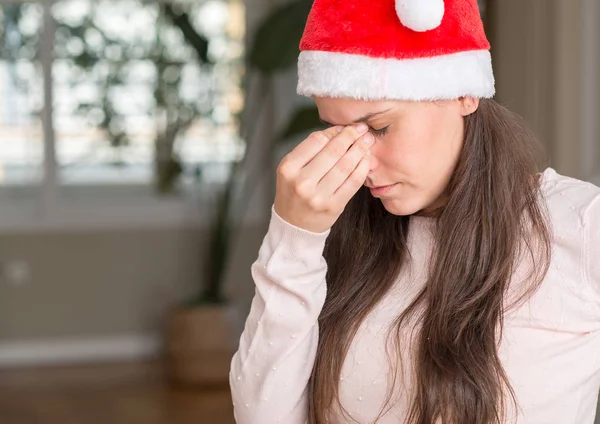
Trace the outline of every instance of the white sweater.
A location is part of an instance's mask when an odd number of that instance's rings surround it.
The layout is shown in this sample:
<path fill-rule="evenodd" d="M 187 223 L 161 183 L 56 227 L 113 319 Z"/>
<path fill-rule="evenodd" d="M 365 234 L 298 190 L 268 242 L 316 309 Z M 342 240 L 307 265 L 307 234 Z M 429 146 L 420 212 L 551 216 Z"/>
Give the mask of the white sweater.
<path fill-rule="evenodd" d="M 502 362 L 517 396 L 519 411 L 509 410 L 507 423 L 530 424 L 593 424 L 600 381 L 600 188 L 588 183 L 562 176 L 549 167 L 542 175 L 542 193 L 548 204 L 553 232 L 553 254 L 550 269 L 539 290 L 525 303 L 506 316 L 502 343 L 499 351 Z M 237 424 L 305 424 L 308 410 L 307 385 L 315 358 L 318 339 L 318 317 L 325 299 L 327 265 L 322 255 L 328 232 L 317 234 L 302 230 L 284 222 L 273 210 L 270 226 L 251 271 L 256 287 L 256 292 L 238 350 L 232 360 L 230 380 Z M 387 328 L 409 303 L 425 282 L 424 275 L 431 247 L 434 220 L 422 217 L 411 217 L 411 228 L 408 244 L 412 257 L 412 265 L 402 270 L 393 289 L 363 323 L 351 345 L 343 366 L 340 393 L 342 404 L 359 423 L 372 423 L 379 413 L 387 393 L 387 376 L 390 370 L 385 351 Z M 410 381 L 402 381 L 393 408 L 377 422 L 383 424 L 401 424 L 406 416 Z M 340 413 L 333 424 L 347 422 Z"/>

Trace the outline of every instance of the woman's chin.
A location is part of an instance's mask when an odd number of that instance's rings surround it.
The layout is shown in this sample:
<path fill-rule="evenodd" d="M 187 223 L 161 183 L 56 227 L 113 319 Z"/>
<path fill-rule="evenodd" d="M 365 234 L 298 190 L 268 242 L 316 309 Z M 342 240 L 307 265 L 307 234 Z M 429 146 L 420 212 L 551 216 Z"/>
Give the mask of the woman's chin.
<path fill-rule="evenodd" d="M 381 201 L 385 209 L 390 213 L 394 215 L 401 216 L 405 216 L 412 215 L 422 210 L 423 206 L 416 202 L 407 201 L 406 199 L 401 200 L 392 198 L 380 198 Z"/>

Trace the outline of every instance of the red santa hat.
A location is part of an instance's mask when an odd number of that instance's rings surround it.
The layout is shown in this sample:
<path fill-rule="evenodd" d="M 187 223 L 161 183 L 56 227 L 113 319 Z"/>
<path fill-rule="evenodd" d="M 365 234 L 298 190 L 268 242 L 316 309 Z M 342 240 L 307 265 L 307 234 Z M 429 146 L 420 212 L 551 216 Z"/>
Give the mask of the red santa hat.
<path fill-rule="evenodd" d="M 428 100 L 453 99 L 468 95 L 481 98 L 491 98 L 495 92 L 489 44 L 484 31 L 476 0 L 314 0 L 300 45 L 298 93 L 307 96 L 345 97 L 366 100 L 395 99 L 402 100 Z"/>

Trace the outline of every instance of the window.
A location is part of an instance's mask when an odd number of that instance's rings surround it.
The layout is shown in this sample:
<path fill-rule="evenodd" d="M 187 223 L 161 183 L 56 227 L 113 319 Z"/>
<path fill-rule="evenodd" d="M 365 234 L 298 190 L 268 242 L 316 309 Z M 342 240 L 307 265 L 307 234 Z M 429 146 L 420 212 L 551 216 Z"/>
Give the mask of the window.
<path fill-rule="evenodd" d="M 244 12 L 242 0 L 211 0 L 186 2 L 127 0 L 74 0 L 36 1 L 0 0 L 0 192 L 26 193 L 56 204 L 65 204 L 70 198 L 95 197 L 99 193 L 123 194 L 118 199 L 155 195 L 157 189 L 164 194 L 197 192 L 208 185 L 222 183 L 231 164 L 243 157 L 245 145 L 239 136 L 238 120 L 242 107 Z"/>
<path fill-rule="evenodd" d="M 43 10 L 40 4 L 25 3 L 20 5 L 14 4 L 2 5 L 0 24 L 0 184 L 32 184 L 40 182 L 43 159 L 44 141 L 41 121 L 39 116 L 43 103 L 42 72 L 41 65 L 36 57 L 36 53 L 39 49 Z"/>

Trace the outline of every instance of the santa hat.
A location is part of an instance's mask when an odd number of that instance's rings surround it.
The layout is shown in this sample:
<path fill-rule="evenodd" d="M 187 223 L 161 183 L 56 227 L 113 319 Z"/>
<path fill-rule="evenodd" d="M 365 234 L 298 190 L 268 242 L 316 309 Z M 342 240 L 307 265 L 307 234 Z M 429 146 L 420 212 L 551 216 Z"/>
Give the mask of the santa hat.
<path fill-rule="evenodd" d="M 402 100 L 426 100 L 453 99 L 467 95 L 487 99 L 494 95 L 494 79 L 489 48 L 476 0 L 314 0 L 300 45 L 298 93 L 307 96 L 345 97 L 366 100 L 395 99 Z"/>

